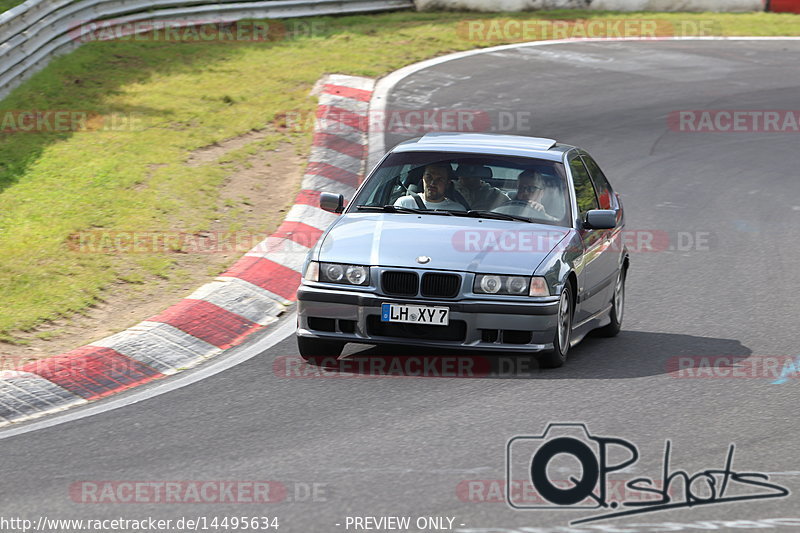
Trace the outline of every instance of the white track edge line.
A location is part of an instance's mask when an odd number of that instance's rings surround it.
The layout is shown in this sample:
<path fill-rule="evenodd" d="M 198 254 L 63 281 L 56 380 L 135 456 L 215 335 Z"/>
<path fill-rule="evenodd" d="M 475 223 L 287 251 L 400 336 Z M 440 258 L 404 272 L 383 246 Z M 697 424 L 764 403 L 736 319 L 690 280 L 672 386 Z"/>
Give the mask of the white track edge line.
<path fill-rule="evenodd" d="M 144 401 L 157 396 L 182 388 L 218 374 L 250 359 L 269 349 L 292 334 L 296 328 L 296 313 L 292 312 L 285 317 L 280 325 L 262 339 L 251 345 L 243 346 L 241 350 L 231 356 L 209 361 L 195 370 L 191 370 L 171 376 L 167 379 L 153 381 L 154 386 L 145 386 L 137 388 L 119 398 L 105 399 L 87 406 L 74 408 L 61 415 L 56 414 L 39 421 L 27 423 L 19 422 L 20 426 L 6 426 L 7 429 L 0 430 L 0 440 L 99 414 Z"/>

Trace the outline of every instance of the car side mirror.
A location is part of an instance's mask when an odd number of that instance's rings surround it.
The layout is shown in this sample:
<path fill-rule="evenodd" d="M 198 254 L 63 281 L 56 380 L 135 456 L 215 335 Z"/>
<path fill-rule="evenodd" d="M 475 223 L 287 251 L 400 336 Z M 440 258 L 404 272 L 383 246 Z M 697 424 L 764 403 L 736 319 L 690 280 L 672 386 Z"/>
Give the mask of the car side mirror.
<path fill-rule="evenodd" d="M 612 229 L 616 226 L 617 210 L 595 209 L 589 211 L 585 214 L 584 221 L 584 226 L 588 229 L 596 229 L 600 230 L 605 229 Z"/>
<path fill-rule="evenodd" d="M 320 208 L 326 211 L 338 214 L 342 212 L 344 207 L 344 197 L 340 194 L 336 194 L 324 192 L 320 194 L 319 202 Z"/>

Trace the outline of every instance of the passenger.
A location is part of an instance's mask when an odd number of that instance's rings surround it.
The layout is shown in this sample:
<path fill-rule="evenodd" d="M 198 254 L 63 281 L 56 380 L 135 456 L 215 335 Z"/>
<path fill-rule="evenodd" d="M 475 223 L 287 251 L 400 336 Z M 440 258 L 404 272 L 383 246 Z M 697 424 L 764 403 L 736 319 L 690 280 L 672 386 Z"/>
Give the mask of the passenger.
<path fill-rule="evenodd" d="M 477 165 L 459 165 L 456 174 L 459 178 L 455 185 L 456 190 L 465 198 L 471 209 L 489 211 L 509 201 L 509 197 L 501 190 L 482 180 L 485 178 L 490 178 L 493 174 L 489 167 Z"/>
<path fill-rule="evenodd" d="M 466 211 L 465 207 L 458 202 L 446 197 L 446 192 L 452 180 L 452 169 L 448 163 L 434 163 L 426 166 L 422 178 L 424 186 L 424 191 L 422 195 L 416 193 L 398 198 L 393 204 L 396 206 L 412 208 L 446 210 L 455 211 Z"/>

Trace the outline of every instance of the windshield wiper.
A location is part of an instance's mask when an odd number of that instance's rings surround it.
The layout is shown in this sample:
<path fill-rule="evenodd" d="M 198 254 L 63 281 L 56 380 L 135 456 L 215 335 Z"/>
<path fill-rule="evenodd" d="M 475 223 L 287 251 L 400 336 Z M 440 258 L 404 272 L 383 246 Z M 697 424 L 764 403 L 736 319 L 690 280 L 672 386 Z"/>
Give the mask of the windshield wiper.
<path fill-rule="evenodd" d="M 450 216 L 454 213 L 448 211 L 440 210 L 423 209 L 404 207 L 387 204 L 382 206 L 364 205 L 360 205 L 356 206 L 357 209 L 362 210 L 378 211 L 394 213 L 413 213 L 424 214 L 445 215 Z"/>
<path fill-rule="evenodd" d="M 414 208 L 410 208 L 398 206 L 388 204 L 383 206 L 375 205 L 359 205 L 355 207 L 360 210 L 378 211 L 396 213 L 394 212 L 409 213 L 425 213 L 426 211 Z"/>
<path fill-rule="evenodd" d="M 479 210 L 471 210 L 466 212 L 454 212 L 454 215 L 478 218 L 485 218 L 503 220 L 516 221 L 531 222 L 530 218 L 491 211 Z"/>
<path fill-rule="evenodd" d="M 395 213 L 411 213 L 469 217 L 476 218 L 484 218 L 501 220 L 531 222 L 530 218 L 520 216 L 481 210 L 457 211 L 423 209 L 404 207 L 387 204 L 382 206 L 374 205 L 359 205 L 355 207 L 360 210 L 377 211 Z"/>

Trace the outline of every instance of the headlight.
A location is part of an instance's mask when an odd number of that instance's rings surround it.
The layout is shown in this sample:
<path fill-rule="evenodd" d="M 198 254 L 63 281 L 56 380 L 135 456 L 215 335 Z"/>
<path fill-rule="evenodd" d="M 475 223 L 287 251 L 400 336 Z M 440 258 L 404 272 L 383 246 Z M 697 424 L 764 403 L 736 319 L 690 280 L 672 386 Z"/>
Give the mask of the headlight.
<path fill-rule="evenodd" d="M 343 265 L 337 264 L 323 264 L 321 270 L 321 279 L 325 281 L 337 283 L 343 282 L 345 269 Z"/>
<path fill-rule="evenodd" d="M 351 265 L 346 268 L 345 275 L 347 279 L 351 284 L 358 285 L 363 285 L 368 278 L 368 271 L 364 266 Z"/>
<path fill-rule="evenodd" d="M 507 290 L 510 294 L 525 294 L 527 290 L 529 281 L 526 278 L 513 276 L 507 278 L 506 286 Z"/>
<path fill-rule="evenodd" d="M 549 296 L 549 291 L 546 281 L 540 277 L 505 276 L 501 275 L 482 275 L 480 274 L 475 276 L 475 281 L 473 287 L 474 292 L 480 294 L 493 294 L 523 296 Z"/>
<path fill-rule="evenodd" d="M 500 291 L 502 283 L 501 276 L 485 275 L 475 279 L 477 284 L 480 290 L 476 290 L 475 292 L 481 292 L 491 294 L 496 294 Z"/>
<path fill-rule="evenodd" d="M 312 262 L 307 269 L 307 274 L 312 269 L 311 265 L 315 264 L 318 265 L 318 279 L 314 279 L 310 278 L 306 275 L 307 280 L 317 281 L 330 283 L 360 285 L 368 285 L 369 281 L 369 271 L 368 267 L 357 265 L 352 265 L 333 263 L 320 263 Z"/>

